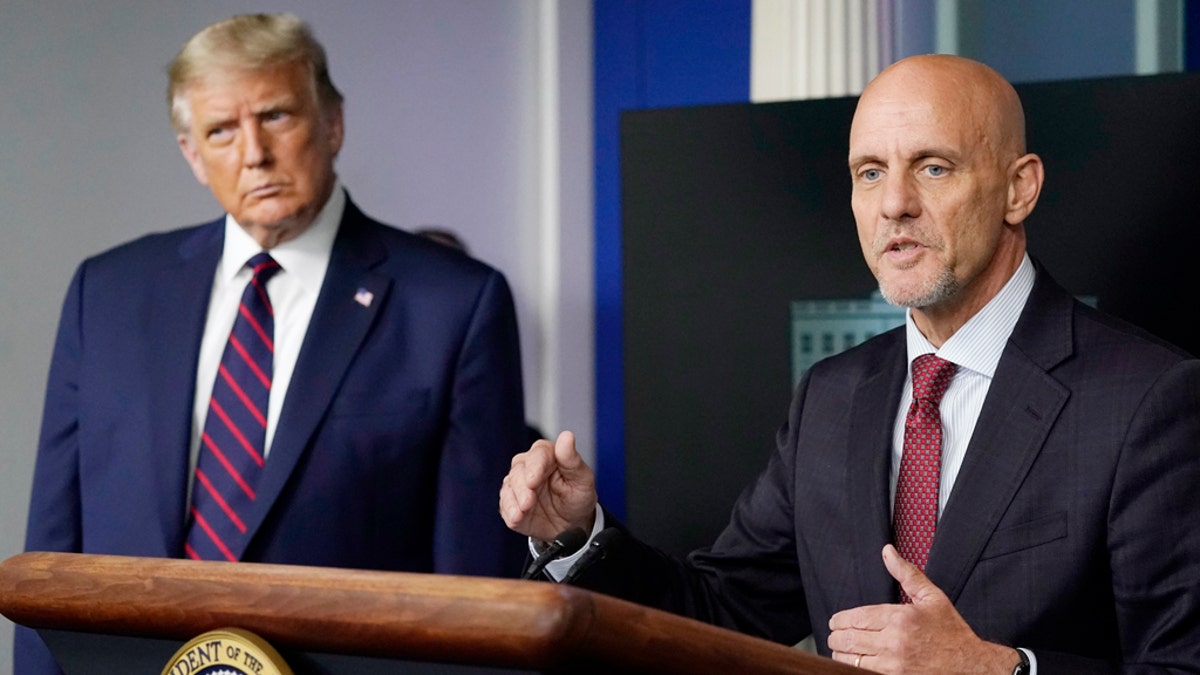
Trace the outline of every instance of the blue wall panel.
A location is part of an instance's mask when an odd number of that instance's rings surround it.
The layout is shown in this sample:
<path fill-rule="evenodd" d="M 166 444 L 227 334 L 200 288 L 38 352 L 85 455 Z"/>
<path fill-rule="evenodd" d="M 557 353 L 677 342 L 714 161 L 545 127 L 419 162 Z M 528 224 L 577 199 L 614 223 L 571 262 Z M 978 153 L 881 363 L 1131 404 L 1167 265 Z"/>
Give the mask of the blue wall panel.
<path fill-rule="evenodd" d="M 1191 71 L 1200 71 L 1200 0 L 1188 0 L 1185 4 L 1184 56 L 1186 70 Z"/>
<path fill-rule="evenodd" d="M 624 412 L 623 382 L 619 133 L 620 113 L 625 110 L 749 101 L 751 0 L 597 0 L 593 3 L 595 28 L 595 142 L 596 182 L 595 230 L 597 457 L 597 481 L 602 502 L 621 518 L 625 513 Z"/>

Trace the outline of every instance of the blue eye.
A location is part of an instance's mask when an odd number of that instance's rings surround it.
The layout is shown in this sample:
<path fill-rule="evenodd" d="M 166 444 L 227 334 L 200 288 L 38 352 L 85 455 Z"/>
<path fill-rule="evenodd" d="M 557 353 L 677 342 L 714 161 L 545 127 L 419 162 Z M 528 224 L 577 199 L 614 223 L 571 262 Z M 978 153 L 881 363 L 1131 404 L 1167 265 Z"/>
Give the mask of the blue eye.
<path fill-rule="evenodd" d="M 872 182 L 878 180 L 882 176 L 882 172 L 878 169 L 872 169 L 868 169 L 862 172 L 862 178 L 868 182 Z"/>
<path fill-rule="evenodd" d="M 938 165 L 931 165 L 926 168 L 928 175 L 935 177 L 939 177 L 946 174 L 946 168 Z"/>

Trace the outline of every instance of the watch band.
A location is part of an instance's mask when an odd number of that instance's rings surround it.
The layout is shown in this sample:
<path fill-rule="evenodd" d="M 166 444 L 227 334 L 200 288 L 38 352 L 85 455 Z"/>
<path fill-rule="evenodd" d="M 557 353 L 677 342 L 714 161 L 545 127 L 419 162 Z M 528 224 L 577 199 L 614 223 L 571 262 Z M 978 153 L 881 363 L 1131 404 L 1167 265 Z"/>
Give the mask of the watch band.
<path fill-rule="evenodd" d="M 1020 659 L 1020 661 L 1014 668 L 1011 675 L 1029 675 L 1031 670 L 1031 665 L 1028 657 L 1024 650 L 1020 649 L 1016 649 Z"/>

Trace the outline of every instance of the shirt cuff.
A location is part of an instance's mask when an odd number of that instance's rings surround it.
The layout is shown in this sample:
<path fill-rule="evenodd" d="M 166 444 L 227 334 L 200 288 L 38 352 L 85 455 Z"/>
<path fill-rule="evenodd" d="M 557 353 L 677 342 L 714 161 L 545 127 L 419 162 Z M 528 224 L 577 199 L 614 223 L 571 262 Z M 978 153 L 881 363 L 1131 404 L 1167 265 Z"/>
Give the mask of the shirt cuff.
<path fill-rule="evenodd" d="M 1033 652 L 1024 648 L 1016 648 L 1025 654 L 1029 661 L 1030 666 L 1029 675 L 1037 675 L 1038 671 L 1037 659 Z"/>
<path fill-rule="evenodd" d="M 554 560 L 546 565 L 544 572 L 556 582 L 560 581 L 567 575 L 571 568 L 589 547 L 592 540 L 598 533 L 604 529 L 604 521 L 603 510 L 597 502 L 595 513 L 595 523 L 587 541 L 572 555 Z M 533 539 L 529 538 L 528 545 L 531 553 L 535 558 L 539 555 Z"/>

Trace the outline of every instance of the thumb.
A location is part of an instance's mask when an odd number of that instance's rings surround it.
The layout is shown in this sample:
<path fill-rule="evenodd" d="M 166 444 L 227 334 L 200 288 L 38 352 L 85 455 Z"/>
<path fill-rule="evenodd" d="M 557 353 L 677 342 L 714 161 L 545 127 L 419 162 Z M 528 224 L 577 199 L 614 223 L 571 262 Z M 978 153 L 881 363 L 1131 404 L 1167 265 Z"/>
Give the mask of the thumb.
<path fill-rule="evenodd" d="M 561 472 L 569 476 L 574 476 L 586 469 L 586 465 L 575 447 L 575 437 L 571 431 L 564 431 L 559 434 L 555 442 L 554 452 L 555 460 Z"/>
<path fill-rule="evenodd" d="M 935 584 L 916 566 L 902 558 L 893 544 L 886 544 L 882 551 L 883 561 L 888 572 L 898 583 L 915 605 L 927 602 L 942 594 Z"/>

